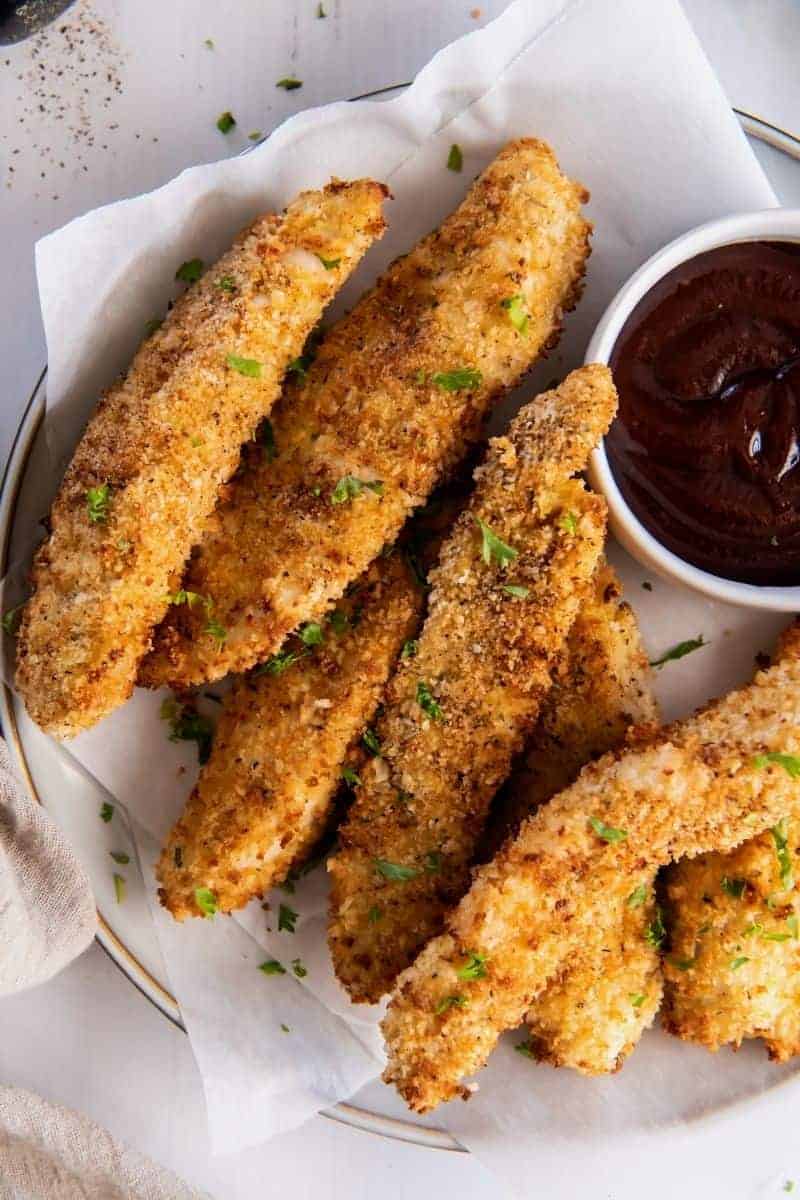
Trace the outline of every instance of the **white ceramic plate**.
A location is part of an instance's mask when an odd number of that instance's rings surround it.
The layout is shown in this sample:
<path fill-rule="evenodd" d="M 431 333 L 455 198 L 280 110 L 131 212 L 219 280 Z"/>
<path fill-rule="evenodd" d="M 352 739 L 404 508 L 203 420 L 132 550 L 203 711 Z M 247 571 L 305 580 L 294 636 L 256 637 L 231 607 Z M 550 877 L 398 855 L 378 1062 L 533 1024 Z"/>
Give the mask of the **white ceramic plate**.
<path fill-rule="evenodd" d="M 7 740 L 33 795 L 45 805 L 69 836 L 92 881 L 97 899 L 100 927 L 97 940 L 130 981 L 170 1020 L 182 1028 L 180 1009 L 171 994 L 147 906 L 142 880 L 130 879 L 125 906 L 115 904 L 108 852 L 119 848 L 119 832 L 98 820 L 98 809 L 106 797 L 100 785 L 78 763 L 35 727 L 8 686 L 0 686 L 0 717 Z M 0 491 L 0 559 L 3 575 L 12 570 L 34 538 L 36 525 L 46 510 L 52 490 L 49 459 L 41 424 L 45 403 L 45 375 L 43 371 L 25 408 Z M 359 1105 L 339 1104 L 323 1115 L 370 1132 L 443 1150 L 463 1151 L 454 1138 L 423 1118 L 410 1119 L 395 1093 L 377 1083 L 359 1093 Z M 713 689 L 723 691 L 747 675 L 745 662 L 755 635 L 767 648 L 773 632 L 783 623 L 780 618 L 762 617 L 755 632 L 752 614 L 731 615 L 732 610 L 706 603 L 688 593 L 676 597 L 673 589 L 669 605 L 676 623 L 683 617 L 703 619 L 705 630 L 720 639 L 728 637 L 739 620 L 749 622 L 744 650 L 736 651 L 731 637 L 728 654 L 714 656 Z M 747 134 L 800 162 L 800 139 L 751 114 L 737 113 Z M 648 594 L 637 604 L 646 636 L 659 626 L 652 613 L 659 601 Z M 646 574 L 638 566 L 615 555 L 631 594 Z M 685 675 L 681 680 L 680 710 L 686 710 L 686 691 L 697 687 Z M 670 684 L 665 681 L 660 697 L 668 715 L 671 705 Z M 704 698 L 710 684 L 707 678 L 698 686 L 698 701 Z M 774 1084 L 785 1081 L 790 1072 L 776 1070 Z M 710 659 L 696 665 L 700 675 L 710 667 Z M 748 1099 L 749 1091 L 727 1100 Z"/>

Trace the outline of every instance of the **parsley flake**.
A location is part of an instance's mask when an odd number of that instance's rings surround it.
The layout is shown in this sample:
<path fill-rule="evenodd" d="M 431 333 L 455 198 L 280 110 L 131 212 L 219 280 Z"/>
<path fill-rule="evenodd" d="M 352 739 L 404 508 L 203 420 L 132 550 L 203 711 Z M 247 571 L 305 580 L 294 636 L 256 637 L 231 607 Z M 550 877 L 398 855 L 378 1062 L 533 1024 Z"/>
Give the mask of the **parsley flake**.
<path fill-rule="evenodd" d="M 298 913 L 289 906 L 281 902 L 279 907 L 278 930 L 293 933 L 295 932 L 296 923 L 298 919 Z"/>
<path fill-rule="evenodd" d="M 394 863 L 387 860 L 379 859 L 373 859 L 373 864 L 381 876 L 388 880 L 398 882 L 407 882 L 417 877 L 420 873 L 418 868 Z"/>
<path fill-rule="evenodd" d="M 15 636 L 18 631 L 21 618 L 21 611 L 25 603 L 21 603 L 3 613 L 2 620 L 2 628 L 4 632 L 10 636 Z"/>
<path fill-rule="evenodd" d="M 382 911 L 378 906 L 372 905 L 369 910 L 367 917 L 369 923 L 374 924 L 381 920 L 383 915 Z"/>
<path fill-rule="evenodd" d="M 501 300 L 501 307 L 507 311 L 510 322 L 519 333 L 523 336 L 527 335 L 529 323 L 529 317 L 524 307 L 524 297 L 520 294 Z"/>
<path fill-rule="evenodd" d="M 302 652 L 288 651 L 275 654 L 268 660 L 256 667 L 253 672 L 255 676 L 266 674 L 277 676 L 281 674 L 299 660 L 307 656 L 307 651 Z"/>
<path fill-rule="evenodd" d="M 308 975 L 308 971 L 299 958 L 295 958 L 292 962 L 292 968 L 294 975 L 298 978 L 303 978 Z"/>
<path fill-rule="evenodd" d="M 464 367 L 445 372 L 438 372 L 431 375 L 429 380 L 446 391 L 453 392 L 464 390 L 472 390 L 480 386 L 482 379 L 482 374 L 479 370 L 468 367 Z"/>
<path fill-rule="evenodd" d="M 283 89 L 287 91 L 292 91 L 301 88 L 303 85 L 302 81 L 292 77 L 284 77 L 276 82 L 275 86 Z"/>
<path fill-rule="evenodd" d="M 663 922 L 663 917 L 660 907 L 657 907 L 654 918 L 649 924 L 645 932 L 645 939 L 647 943 L 657 949 L 661 947 L 666 937 L 666 929 Z"/>
<path fill-rule="evenodd" d="M 207 621 L 203 632 L 214 641 L 218 652 L 221 652 L 227 639 L 227 630 L 218 620 L 209 613 Z"/>
<path fill-rule="evenodd" d="M 558 525 L 567 532 L 572 535 L 577 533 L 579 520 L 573 512 L 568 511 L 561 514 L 558 519 Z"/>
<path fill-rule="evenodd" d="M 329 614 L 327 619 L 337 636 L 341 636 L 345 634 L 350 624 L 350 619 L 344 611 L 336 609 Z"/>
<path fill-rule="evenodd" d="M 641 884 L 631 892 L 626 901 L 627 907 L 633 909 L 641 906 L 647 900 L 648 894 L 648 886 Z"/>
<path fill-rule="evenodd" d="M 107 802 L 104 802 L 99 813 L 100 817 L 103 822 L 108 823 L 112 820 L 114 809 L 113 805 Z"/>
<path fill-rule="evenodd" d="M 737 970 L 743 965 L 750 961 L 749 957 L 744 956 L 740 956 L 733 959 L 730 963 L 730 970 Z"/>
<path fill-rule="evenodd" d="M 428 685 L 425 681 L 421 680 L 417 682 L 416 695 L 416 700 L 424 712 L 434 721 L 442 721 L 445 717 L 442 709 L 432 694 Z"/>
<path fill-rule="evenodd" d="M 786 918 L 786 924 L 790 931 L 792 937 L 796 939 L 800 938 L 800 923 L 798 922 L 798 918 L 796 914 L 793 914 Z"/>
<path fill-rule="evenodd" d="M 204 267 L 204 262 L 199 257 L 182 263 L 177 270 L 175 276 L 176 280 L 188 283 L 196 282 L 201 277 Z"/>
<path fill-rule="evenodd" d="M 340 773 L 343 780 L 351 787 L 362 786 L 362 781 L 359 775 L 352 768 L 344 767 Z"/>
<path fill-rule="evenodd" d="M 741 899 L 747 885 L 747 881 L 742 878 L 731 878 L 723 875 L 720 886 L 722 890 L 730 896 L 737 899 Z"/>
<path fill-rule="evenodd" d="M 446 1012 L 455 1007 L 465 1007 L 468 1003 L 468 998 L 460 993 L 443 997 L 437 1004 L 435 1008 L 435 1015 L 441 1015 Z"/>
<path fill-rule="evenodd" d="M 459 145 L 454 143 L 450 148 L 447 160 L 447 168 L 452 171 L 459 172 L 463 169 L 463 153 Z"/>
<path fill-rule="evenodd" d="M 438 852 L 430 852 L 426 854 L 424 870 L 427 874 L 438 874 L 441 870 L 441 854 Z"/>
<path fill-rule="evenodd" d="M 655 660 L 651 660 L 649 665 L 653 667 L 660 668 L 666 663 L 670 661 L 678 660 L 695 651 L 710 644 L 704 640 L 703 634 L 696 638 L 680 642 L 670 649 L 665 652 L 661 657 Z"/>
<path fill-rule="evenodd" d="M 646 998 L 645 994 L 641 993 L 630 993 L 629 998 L 631 1003 L 634 1008 L 640 1008 L 643 1004 Z"/>
<path fill-rule="evenodd" d="M 405 660 L 416 657 L 418 650 L 418 641 L 415 639 L 409 639 L 404 642 L 401 652 L 401 660 Z"/>
<path fill-rule="evenodd" d="M 124 901 L 126 894 L 126 881 L 124 877 L 114 872 L 113 878 L 116 901 L 119 905 Z"/>
<path fill-rule="evenodd" d="M 111 488 L 108 483 L 104 483 L 97 487 L 89 488 L 86 493 L 87 513 L 91 524 L 105 524 L 108 518 L 111 492 Z"/>
<path fill-rule="evenodd" d="M 213 736 L 213 727 L 208 718 L 199 713 L 192 704 L 179 702 L 173 697 L 168 697 L 162 702 L 159 716 L 170 724 L 169 740 L 173 742 L 186 741 L 193 741 L 197 742 L 198 761 L 202 764 L 206 763 L 210 755 Z"/>
<path fill-rule="evenodd" d="M 481 555 L 486 565 L 491 565 L 494 560 L 502 569 L 507 562 L 512 561 L 518 557 L 518 551 L 501 540 L 482 519 L 476 516 L 474 518 L 482 534 Z"/>
<path fill-rule="evenodd" d="M 261 425 L 259 433 L 259 443 L 263 451 L 268 464 L 277 458 L 277 449 L 274 434 L 273 426 L 269 420 L 265 419 Z"/>
<path fill-rule="evenodd" d="M 793 755 L 785 754 L 777 752 L 771 752 L 756 756 L 753 760 L 752 765 L 758 769 L 762 769 L 771 764 L 775 764 L 780 766 L 793 778 L 800 778 L 800 757 Z"/>
<path fill-rule="evenodd" d="M 325 19 L 327 16 L 323 3 L 320 1 L 317 6 L 316 13 L 317 19 Z"/>
<path fill-rule="evenodd" d="M 788 837 L 785 821 L 781 821 L 770 829 L 775 846 L 780 872 L 781 885 L 783 889 L 790 889 L 794 884 L 793 871 L 791 857 L 788 845 Z"/>
<path fill-rule="evenodd" d="M 523 1042 L 516 1044 L 514 1048 L 516 1052 L 530 1059 L 535 1060 L 536 1057 L 531 1044 L 528 1040 Z"/>
<path fill-rule="evenodd" d="M 373 757 L 381 757 L 381 743 L 375 731 L 371 728 L 367 728 L 362 736 L 362 742 L 365 747 Z"/>
<path fill-rule="evenodd" d="M 304 645 L 310 647 L 323 644 L 324 636 L 322 628 L 320 624 L 315 622 L 308 622 L 299 630 L 299 636 Z"/>
<path fill-rule="evenodd" d="M 530 593 L 530 589 L 526 586 L 509 584 L 503 584 L 500 589 L 512 597 L 524 599 L 528 597 Z"/>
<path fill-rule="evenodd" d="M 286 970 L 278 960 L 274 959 L 268 959 L 261 963 L 258 969 L 267 976 L 276 975 L 286 975 Z"/>
<path fill-rule="evenodd" d="M 210 919 L 214 917 L 218 910 L 217 899 L 215 893 L 211 890 L 205 887 L 197 887 L 194 893 L 195 899 L 198 909 L 202 912 L 205 917 Z"/>
<path fill-rule="evenodd" d="M 331 493 L 331 503 L 336 504 L 341 504 L 357 498 L 367 489 L 379 496 L 383 494 L 383 483 L 379 481 L 364 481 L 348 474 L 340 479 Z"/>
<path fill-rule="evenodd" d="M 226 134 L 235 127 L 236 121 L 231 112 L 227 110 L 218 117 L 216 124 L 217 129 L 223 134 Z"/>
<path fill-rule="evenodd" d="M 487 974 L 486 968 L 487 956 L 473 951 L 468 951 L 466 961 L 456 972 L 458 977 L 463 980 L 472 981 L 485 978 Z"/>
<path fill-rule="evenodd" d="M 263 130 L 252 130 L 248 135 L 248 140 L 255 142 L 260 141 L 263 137 Z"/>
<path fill-rule="evenodd" d="M 620 842 L 626 839 L 628 835 L 627 831 L 622 829 L 612 827 L 606 824 L 599 818 L 593 816 L 589 818 L 589 823 L 594 832 L 603 840 L 611 844 Z"/>
<path fill-rule="evenodd" d="M 341 264 L 341 257 L 330 259 L 326 258 L 318 252 L 316 256 L 322 264 L 325 270 L 328 271 L 333 270 Z"/>
<path fill-rule="evenodd" d="M 670 959 L 670 964 L 677 969 L 684 972 L 692 969 L 695 964 L 695 958 L 685 959 Z"/>
<path fill-rule="evenodd" d="M 152 336 L 163 324 L 163 319 L 159 318 L 152 318 L 145 323 L 145 336 L 148 337 Z"/>
<path fill-rule="evenodd" d="M 226 356 L 226 365 L 238 373 L 251 378 L 262 378 L 263 366 L 259 361 L 228 353 Z"/>
<path fill-rule="evenodd" d="M 225 275 L 215 281 L 214 286 L 219 290 L 228 293 L 233 293 L 236 289 L 237 286 L 235 281 L 231 276 Z"/>
<path fill-rule="evenodd" d="M 130 862 L 130 857 L 127 853 L 115 851 L 110 851 L 110 855 L 114 861 L 120 865 L 128 865 Z"/>

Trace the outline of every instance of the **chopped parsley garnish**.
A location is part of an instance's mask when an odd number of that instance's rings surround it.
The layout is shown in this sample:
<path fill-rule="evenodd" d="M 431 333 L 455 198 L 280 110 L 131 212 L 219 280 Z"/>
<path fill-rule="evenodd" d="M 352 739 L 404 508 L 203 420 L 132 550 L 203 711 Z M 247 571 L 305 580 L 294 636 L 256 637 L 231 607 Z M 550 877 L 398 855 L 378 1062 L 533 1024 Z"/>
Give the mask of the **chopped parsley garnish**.
<path fill-rule="evenodd" d="M 365 747 L 373 757 L 381 757 L 381 746 L 379 738 L 372 728 L 367 728 L 362 736 L 362 742 Z"/>
<path fill-rule="evenodd" d="M 427 874 L 438 874 L 441 870 L 441 854 L 438 852 L 430 852 L 426 854 L 424 870 Z"/>
<path fill-rule="evenodd" d="M 794 881 L 791 857 L 788 845 L 788 839 L 785 821 L 781 821 L 770 829 L 775 846 L 780 872 L 781 888 L 786 889 L 793 887 Z"/>
<path fill-rule="evenodd" d="M 793 1192 L 795 1188 L 795 1180 L 787 1180 L 783 1185 L 783 1191 L 787 1193 Z"/>
<path fill-rule="evenodd" d="M 320 624 L 315 622 L 308 622 L 299 630 L 299 636 L 304 645 L 310 647 L 323 644 L 324 636 L 322 628 Z"/>
<path fill-rule="evenodd" d="M 198 760 L 201 764 L 207 763 L 210 754 L 213 736 L 213 727 L 208 718 L 199 713 L 193 705 L 179 702 L 173 697 L 168 697 L 162 703 L 159 716 L 170 724 L 169 740 L 174 742 L 185 741 L 193 741 L 197 742 Z"/>
<path fill-rule="evenodd" d="M 216 894 L 211 890 L 205 887 L 199 887 L 195 889 L 194 895 L 197 906 L 206 918 L 213 918 L 218 910 Z"/>
<path fill-rule="evenodd" d="M 531 1044 L 529 1041 L 524 1041 L 515 1045 L 515 1051 L 528 1058 L 533 1060 L 536 1057 Z"/>
<path fill-rule="evenodd" d="M 317 19 L 325 19 L 327 16 L 323 3 L 320 1 L 317 6 L 316 13 Z"/>
<path fill-rule="evenodd" d="M 235 281 L 231 276 L 225 275 L 216 280 L 214 286 L 219 290 L 228 293 L 233 293 L 236 289 L 236 285 Z"/>
<path fill-rule="evenodd" d="M 281 1023 L 280 1026 L 281 1030 L 285 1033 L 290 1033 L 290 1027 L 284 1023 Z"/>
<path fill-rule="evenodd" d="M 780 766 L 793 778 L 800 778 L 800 757 L 792 755 L 775 752 L 771 752 L 756 756 L 753 760 L 753 766 L 758 769 L 762 769 L 770 764 L 775 764 Z"/>
<path fill-rule="evenodd" d="M 128 865 L 130 862 L 130 857 L 127 853 L 116 851 L 110 851 L 110 855 L 114 861 L 120 865 Z"/>
<path fill-rule="evenodd" d="M 331 503 L 336 504 L 341 504 L 357 498 L 367 489 L 379 496 L 383 494 L 383 483 L 379 481 L 364 481 L 348 474 L 339 480 L 331 494 Z"/>
<path fill-rule="evenodd" d="M 420 873 L 418 868 L 394 863 L 387 860 L 379 859 L 373 859 L 374 865 L 381 876 L 390 881 L 403 882 L 409 881 L 417 877 Z"/>
<path fill-rule="evenodd" d="M 298 919 L 298 913 L 289 906 L 281 902 L 279 907 L 278 930 L 293 933 L 295 932 L 296 923 Z"/>
<path fill-rule="evenodd" d="M 87 512 L 90 522 L 94 524 L 102 524 L 107 522 L 109 509 L 111 489 L 109 483 L 104 483 L 97 487 L 89 488 L 86 493 Z"/>
<path fill-rule="evenodd" d="M 350 624 L 350 619 L 344 611 L 335 608 L 329 615 L 327 619 L 337 636 L 341 636 L 345 634 Z"/>
<path fill-rule="evenodd" d="M 637 908 L 644 904 L 648 896 L 648 888 L 645 884 L 640 884 L 628 895 L 626 903 L 628 908 Z"/>
<path fill-rule="evenodd" d="M 199 257 L 191 260 L 186 261 L 180 265 L 176 272 L 175 278 L 180 281 L 188 283 L 196 282 L 201 277 L 204 267 L 204 262 Z"/>
<path fill-rule="evenodd" d="M 741 899 L 747 885 L 747 881 L 742 878 L 731 878 L 723 875 L 720 885 L 723 891 L 730 896 L 737 899 Z"/>
<path fill-rule="evenodd" d="M 421 680 L 417 682 L 416 695 L 416 701 L 425 713 L 434 721 L 440 721 L 444 719 L 444 714 L 442 709 L 432 694 L 428 685 L 425 681 Z"/>
<path fill-rule="evenodd" d="M 612 827 L 606 824 L 599 818 L 593 816 L 588 819 L 592 829 L 601 839 L 609 843 L 617 843 L 626 839 L 628 835 L 627 831 L 622 829 Z"/>
<path fill-rule="evenodd" d="M 227 110 L 218 117 L 216 124 L 217 129 L 223 134 L 226 134 L 235 127 L 236 121 L 231 112 Z"/>
<path fill-rule="evenodd" d="M 109 823 L 112 819 L 114 811 L 113 805 L 107 802 L 104 802 L 101 807 L 99 815 L 105 823 Z"/>
<path fill-rule="evenodd" d="M 649 924 L 645 932 L 645 939 L 647 943 L 657 949 L 661 947 L 666 937 L 666 929 L 663 922 L 663 917 L 660 907 L 657 907 L 654 918 Z"/>
<path fill-rule="evenodd" d="M 479 387 L 482 381 L 482 374 L 479 370 L 468 367 L 464 367 L 445 372 L 438 372 L 431 375 L 430 380 L 436 385 L 449 392 L 454 392 L 462 390 L 471 390 Z"/>
<path fill-rule="evenodd" d="M 295 958 L 291 963 L 293 972 L 297 978 L 303 978 L 308 975 L 308 971 L 299 958 Z"/>
<path fill-rule="evenodd" d="M 276 87 L 282 88 L 287 91 L 291 91 L 296 90 L 302 87 L 302 81 L 292 77 L 284 77 L 276 82 Z"/>
<path fill-rule="evenodd" d="M 749 957 L 743 956 L 739 956 L 730 961 L 730 970 L 738 970 L 741 966 L 750 961 Z"/>
<path fill-rule="evenodd" d="M 230 353 L 226 355 L 226 365 L 240 374 L 252 378 L 261 378 L 263 369 L 262 363 L 256 360 L 242 357 Z"/>
<path fill-rule="evenodd" d="M 126 893 L 126 881 L 124 877 L 114 872 L 113 878 L 116 900 L 119 905 L 124 901 Z"/>
<path fill-rule="evenodd" d="M 487 565 L 491 565 L 493 560 L 502 568 L 507 563 L 518 557 L 518 551 L 501 540 L 482 519 L 476 516 L 474 518 L 482 534 L 481 556 Z"/>
<path fill-rule="evenodd" d="M 301 652 L 287 651 L 275 655 L 254 669 L 253 675 L 268 674 L 277 676 L 281 674 L 295 663 L 306 656 L 307 652 L 299 653 Z"/>
<path fill-rule="evenodd" d="M 274 434 L 273 426 L 269 420 L 265 419 L 261 425 L 259 433 L 259 443 L 263 451 L 267 462 L 271 462 L 275 460 L 277 456 L 277 449 Z"/>
<path fill-rule="evenodd" d="M 290 362 L 287 368 L 287 373 L 295 373 L 301 381 L 304 381 L 307 375 L 307 370 L 310 363 L 303 354 Z"/>
<path fill-rule="evenodd" d="M 261 140 L 263 136 L 263 130 L 252 130 L 248 135 L 248 139 L 255 142 Z"/>
<path fill-rule="evenodd" d="M 159 318 L 152 318 L 145 323 L 145 336 L 148 337 L 155 333 L 163 324 L 163 319 Z"/>
<path fill-rule="evenodd" d="M 485 978 L 487 973 L 486 968 L 487 956 L 473 951 L 468 951 L 466 961 L 457 971 L 457 976 L 461 979 L 469 981 L 474 981 L 480 979 Z"/>
<path fill-rule="evenodd" d="M 631 1003 L 634 1008 L 640 1008 L 646 999 L 646 995 L 642 993 L 630 993 L 629 998 Z"/>
<path fill-rule="evenodd" d="M 214 43 L 211 38 L 205 38 L 204 41 L 204 45 L 209 49 L 214 49 Z"/>
<path fill-rule="evenodd" d="M 529 321 L 529 317 L 524 307 L 524 297 L 520 294 L 501 300 L 501 307 L 507 311 L 509 319 L 516 330 L 523 336 L 527 336 Z"/>
<path fill-rule="evenodd" d="M 218 652 L 221 651 L 227 638 L 227 630 L 218 620 L 209 613 L 206 624 L 204 628 L 204 633 L 213 639 L 216 645 Z"/>
<path fill-rule="evenodd" d="M 435 1015 L 441 1015 L 446 1012 L 455 1007 L 465 1007 L 468 1003 L 468 999 L 465 995 L 453 994 L 442 998 L 437 1004 L 435 1008 Z"/>
<path fill-rule="evenodd" d="M 666 652 L 659 658 L 651 661 L 649 665 L 653 667 L 659 668 L 668 662 L 680 659 L 689 654 L 709 644 L 704 639 L 703 635 L 700 635 L 696 638 L 680 642 Z"/>
<path fill-rule="evenodd" d="M 341 771 L 341 778 L 351 787 L 362 786 L 362 781 L 359 775 L 352 768 L 344 767 Z"/>
<path fill-rule="evenodd" d="M 21 616 L 21 611 L 25 604 L 21 603 L 3 613 L 2 620 L 2 628 L 5 633 L 12 637 L 16 635 L 19 627 Z"/>
<path fill-rule="evenodd" d="M 558 525 L 567 532 L 572 535 L 576 534 L 578 527 L 578 519 L 573 512 L 568 511 L 561 514 L 558 519 Z"/>
<path fill-rule="evenodd" d="M 377 906 L 373 905 L 369 909 L 367 917 L 369 923 L 372 924 L 376 923 L 382 919 L 383 914 L 381 909 Z"/>
<path fill-rule="evenodd" d="M 670 959 L 670 963 L 679 970 L 684 972 L 692 969 L 695 964 L 695 958 L 688 959 Z"/>
<path fill-rule="evenodd" d="M 414 639 L 409 639 L 404 642 L 401 652 L 401 660 L 404 660 L 416 657 L 418 649 L 418 641 Z"/>
<path fill-rule="evenodd" d="M 793 914 L 786 918 L 786 924 L 790 931 L 792 937 L 796 939 L 800 937 L 800 924 L 797 915 Z"/>
<path fill-rule="evenodd" d="M 268 959 L 261 963 L 258 969 L 266 975 L 285 975 L 287 971 L 277 959 Z"/>
<path fill-rule="evenodd" d="M 523 599 L 528 597 L 530 593 L 530 589 L 526 586 L 509 584 L 502 585 L 501 590 L 513 597 Z"/>
<path fill-rule="evenodd" d="M 447 168 L 452 171 L 457 172 L 461 172 L 463 165 L 463 153 L 459 145 L 454 143 L 450 148 L 447 160 Z"/>
<path fill-rule="evenodd" d="M 190 608 L 197 604 L 207 604 L 206 599 L 200 594 L 190 590 L 180 589 L 173 593 L 169 593 L 166 598 L 168 604 L 179 606 L 185 604 Z"/>
<path fill-rule="evenodd" d="M 332 270 L 339 266 L 341 262 L 341 257 L 330 259 L 326 258 L 318 252 L 316 256 L 322 264 L 325 270 L 328 271 Z"/>

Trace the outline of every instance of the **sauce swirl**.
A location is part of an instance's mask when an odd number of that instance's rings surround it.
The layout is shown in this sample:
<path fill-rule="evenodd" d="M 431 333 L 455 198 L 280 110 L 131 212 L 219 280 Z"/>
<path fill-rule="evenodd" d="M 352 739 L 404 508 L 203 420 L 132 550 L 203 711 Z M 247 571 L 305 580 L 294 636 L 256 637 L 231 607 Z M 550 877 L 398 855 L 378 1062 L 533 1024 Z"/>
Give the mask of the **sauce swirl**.
<path fill-rule="evenodd" d="M 615 345 L 610 362 L 620 398 L 619 414 L 606 440 L 610 465 L 627 503 L 657 539 L 681 558 L 716 575 L 761 585 L 800 585 L 800 243 L 752 242 L 717 248 L 682 264 L 658 283 L 632 312 Z"/>

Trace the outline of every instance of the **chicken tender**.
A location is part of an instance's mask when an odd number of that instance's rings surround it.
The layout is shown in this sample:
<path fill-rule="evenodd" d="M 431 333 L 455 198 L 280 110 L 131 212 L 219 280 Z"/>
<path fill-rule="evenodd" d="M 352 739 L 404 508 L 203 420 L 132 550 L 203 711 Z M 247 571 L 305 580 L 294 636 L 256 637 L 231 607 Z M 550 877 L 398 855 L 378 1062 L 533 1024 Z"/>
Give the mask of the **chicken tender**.
<path fill-rule="evenodd" d="M 558 338 L 563 314 L 575 304 L 584 271 L 590 229 L 579 208 L 588 197 L 582 187 L 565 178 L 548 146 L 527 138 L 508 145 L 473 185 L 465 200 L 443 225 L 390 267 L 370 293 L 324 337 L 313 363 L 301 364 L 273 423 L 275 453 L 232 483 L 188 569 L 183 587 L 211 597 L 228 637 L 220 653 L 203 633 L 203 613 L 185 608 L 171 610 L 142 669 L 140 680 L 153 687 L 166 683 L 178 688 L 246 669 L 277 651 L 289 631 L 324 612 L 397 534 L 412 510 L 449 474 L 475 440 L 492 405 Z"/>
<path fill-rule="evenodd" d="M 698 1042 L 714 1052 L 727 1043 L 737 1047 L 747 1038 L 762 1038 L 772 1058 L 783 1062 L 800 1052 L 800 900 L 795 872 L 800 852 L 800 814 L 796 814 L 726 855 L 711 853 L 675 864 L 667 873 L 667 923 L 671 950 L 665 961 L 666 990 L 663 1023 L 666 1029 L 687 1041 Z"/>
<path fill-rule="evenodd" d="M 557 675 L 536 728 L 521 759 L 495 802 L 492 831 L 494 843 L 518 829 L 524 819 L 575 780 L 585 764 L 624 744 L 630 726 L 654 727 L 660 718 L 651 688 L 650 671 L 632 608 L 621 599 L 622 589 L 616 572 L 603 562 L 594 575 L 590 597 L 580 610 L 568 638 L 564 664 Z M 529 1051 L 540 1060 L 593 1075 L 617 1070 L 656 1015 L 663 990 L 659 947 L 646 937 L 657 916 L 652 875 L 646 874 L 607 906 L 602 918 L 590 932 L 582 963 L 571 967 L 541 995 L 526 1017 L 530 1032 Z"/>
<path fill-rule="evenodd" d="M 160 899 L 177 920 L 204 914 L 196 899 L 199 888 L 207 908 L 209 893 L 219 911 L 231 912 L 283 880 L 291 867 L 307 855 L 327 826 L 346 761 L 345 777 L 358 789 L 360 764 L 354 751 L 379 702 L 391 669 L 406 640 L 414 636 L 424 595 L 401 553 L 378 559 L 327 619 L 307 624 L 265 666 L 236 681 L 225 702 L 210 756 L 184 811 L 168 838 L 157 867 Z"/>
<path fill-rule="evenodd" d="M 575 372 L 556 390 L 544 394 L 520 410 L 506 436 L 491 440 L 485 464 L 477 470 L 474 496 L 443 546 L 416 655 L 399 666 L 387 690 L 385 711 L 377 726 L 381 754 L 365 770 L 363 783 L 340 835 L 341 850 L 329 861 L 332 883 L 329 939 L 336 973 L 355 1001 L 377 1001 L 428 938 L 440 931 L 446 909 L 466 891 L 470 866 L 492 797 L 537 719 L 554 667 L 599 558 L 605 529 L 605 504 L 574 478 L 613 418 L 617 397 L 607 367 L 589 366 Z"/>
<path fill-rule="evenodd" d="M 666 727 L 650 744 L 623 752 L 612 752 L 585 768 L 575 783 L 538 810 L 492 862 L 478 869 L 469 891 L 449 917 L 445 932 L 430 941 L 398 981 L 383 1024 L 389 1059 L 384 1079 L 395 1084 L 413 1110 L 425 1111 L 464 1092 L 461 1080 L 482 1066 L 503 1030 L 516 1027 L 552 979 L 582 954 L 587 935 L 608 904 L 644 872 L 652 872 L 674 860 L 718 850 L 725 853 L 780 821 L 800 814 L 800 783 L 781 756 L 800 753 L 800 625 L 795 624 L 783 639 L 777 665 L 757 674 L 753 684 L 735 691 L 687 720 Z"/>
<path fill-rule="evenodd" d="M 386 188 L 372 181 L 333 182 L 323 190 L 303 193 L 281 214 L 262 217 L 241 234 L 233 248 L 180 298 L 159 329 L 142 345 L 126 375 L 102 398 L 78 446 L 51 511 L 49 537 L 36 554 L 32 570 L 34 593 L 24 608 L 19 634 L 16 684 L 34 721 L 56 737 L 70 737 L 99 721 L 128 698 L 153 628 L 168 610 L 170 589 L 177 588 L 186 560 L 216 502 L 218 490 L 236 468 L 242 447 L 277 398 L 287 366 L 297 357 L 323 309 L 385 226 L 380 211 Z M 204 593 L 199 612 L 199 634 L 210 656 L 222 655 L 227 630 L 210 594 Z"/>

